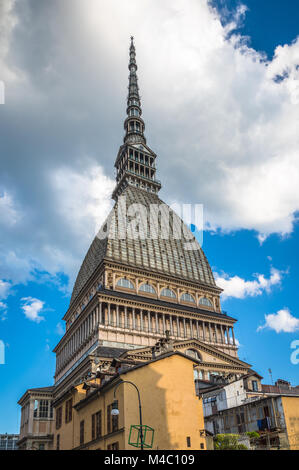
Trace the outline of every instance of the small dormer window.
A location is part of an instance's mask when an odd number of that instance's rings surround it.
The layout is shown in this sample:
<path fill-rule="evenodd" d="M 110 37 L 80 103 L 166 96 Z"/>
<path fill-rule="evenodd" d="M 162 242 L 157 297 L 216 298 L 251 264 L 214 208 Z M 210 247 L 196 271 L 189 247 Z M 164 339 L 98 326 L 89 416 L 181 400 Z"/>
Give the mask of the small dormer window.
<path fill-rule="evenodd" d="M 123 278 L 122 278 L 117 281 L 117 286 L 120 287 L 126 288 L 129 289 L 134 289 L 134 285 L 133 284 L 130 280 Z"/>
<path fill-rule="evenodd" d="M 183 293 L 181 297 L 181 300 L 187 302 L 191 303 L 195 303 L 195 301 L 192 295 L 188 293 Z"/>
<path fill-rule="evenodd" d="M 140 292 L 144 292 L 152 294 L 156 294 L 156 292 L 153 286 L 149 284 L 145 283 L 141 285 L 139 290 Z"/>
<path fill-rule="evenodd" d="M 176 298 L 176 295 L 173 290 L 172 290 L 168 288 L 164 288 L 161 293 L 161 296 L 172 298 Z"/>
<path fill-rule="evenodd" d="M 204 306 L 211 307 L 212 307 L 212 303 L 207 297 L 203 297 L 199 300 L 199 304 Z"/>

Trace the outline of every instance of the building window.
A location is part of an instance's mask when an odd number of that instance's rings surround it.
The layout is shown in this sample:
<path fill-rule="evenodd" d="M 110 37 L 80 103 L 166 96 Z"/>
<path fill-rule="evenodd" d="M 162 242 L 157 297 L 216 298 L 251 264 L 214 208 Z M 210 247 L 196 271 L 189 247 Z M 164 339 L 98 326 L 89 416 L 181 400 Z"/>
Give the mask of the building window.
<path fill-rule="evenodd" d="M 187 442 L 187 447 L 191 447 L 191 438 L 189 436 L 186 438 Z"/>
<path fill-rule="evenodd" d="M 40 400 L 39 403 L 39 417 L 42 418 L 48 418 L 49 404 L 48 400 Z"/>
<path fill-rule="evenodd" d="M 80 445 L 84 444 L 84 421 L 83 419 L 80 423 Z"/>
<path fill-rule="evenodd" d="M 149 284 L 145 283 L 146 284 L 142 284 L 139 289 L 140 292 L 144 292 L 152 294 L 156 294 L 156 292 L 153 286 Z"/>
<path fill-rule="evenodd" d="M 258 382 L 256 380 L 252 380 L 252 390 L 254 391 L 258 391 Z"/>
<path fill-rule="evenodd" d="M 123 278 L 122 278 L 118 280 L 116 285 L 119 287 L 127 288 L 128 289 L 134 289 L 134 285 L 133 284 L 130 280 Z"/>
<path fill-rule="evenodd" d="M 53 405 L 51 400 L 50 405 L 50 413 L 49 417 L 52 418 L 53 418 Z"/>
<path fill-rule="evenodd" d="M 60 450 L 60 434 L 57 434 L 56 441 L 56 450 Z"/>
<path fill-rule="evenodd" d="M 183 301 L 191 303 L 195 303 L 195 301 L 192 295 L 188 293 L 183 293 L 181 297 L 181 301 Z"/>
<path fill-rule="evenodd" d="M 161 296 L 172 298 L 176 298 L 176 295 L 173 290 L 172 290 L 168 288 L 164 288 L 161 293 Z"/>
<path fill-rule="evenodd" d="M 62 406 L 60 407 L 56 410 L 56 429 L 59 429 L 61 427 L 62 423 Z"/>
<path fill-rule="evenodd" d="M 212 307 L 212 303 L 208 298 L 204 297 L 203 297 L 199 300 L 199 304 L 204 306 L 211 307 Z"/>
<path fill-rule="evenodd" d="M 66 401 L 65 412 L 65 423 L 72 421 L 72 398 Z"/>
<path fill-rule="evenodd" d="M 107 450 L 119 450 L 119 442 L 115 442 L 107 446 Z"/>
<path fill-rule="evenodd" d="M 118 430 L 118 415 L 111 416 L 112 404 L 107 406 L 107 432 L 108 434 L 112 432 L 114 432 Z"/>
<path fill-rule="evenodd" d="M 33 415 L 34 417 L 38 417 L 38 400 L 34 400 L 34 411 Z"/>
<path fill-rule="evenodd" d="M 101 437 L 102 433 L 102 412 L 100 411 L 92 415 L 92 439 L 95 439 Z"/>
<path fill-rule="evenodd" d="M 200 443 L 200 448 L 202 451 L 205 447 L 204 448 L 204 443 Z"/>

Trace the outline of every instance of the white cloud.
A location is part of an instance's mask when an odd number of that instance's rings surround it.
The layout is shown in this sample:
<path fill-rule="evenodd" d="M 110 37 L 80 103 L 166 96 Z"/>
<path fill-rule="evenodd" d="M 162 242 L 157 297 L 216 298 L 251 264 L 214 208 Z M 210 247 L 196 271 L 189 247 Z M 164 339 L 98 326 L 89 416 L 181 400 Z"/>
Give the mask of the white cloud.
<path fill-rule="evenodd" d="M 60 336 L 64 335 L 65 331 L 63 326 L 60 321 L 56 326 L 56 333 Z"/>
<path fill-rule="evenodd" d="M 44 302 L 38 299 L 31 297 L 25 297 L 20 300 L 24 303 L 21 307 L 26 317 L 27 318 L 32 321 L 38 323 L 39 323 L 46 318 L 40 316 L 41 311 L 42 311 L 44 306 Z"/>
<path fill-rule="evenodd" d="M 3 303 L 5 302 L 0 301 L 0 319 L 1 321 L 5 321 L 7 318 L 7 304 Z"/>
<path fill-rule="evenodd" d="M 0 279 L 0 299 L 5 299 L 9 294 L 9 292 L 11 288 L 11 283 Z"/>
<path fill-rule="evenodd" d="M 0 193 L 0 224 L 2 225 L 6 224 L 10 225 L 14 225 L 21 216 L 16 209 L 11 195 L 9 193 L 5 191 L 2 195 Z"/>
<path fill-rule="evenodd" d="M 280 309 L 276 314 L 265 315 L 266 323 L 262 326 L 258 327 L 257 331 L 260 331 L 266 328 L 274 330 L 278 333 L 282 332 L 291 333 L 299 330 L 299 319 L 293 316 L 288 308 Z"/>
<path fill-rule="evenodd" d="M 216 284 L 224 290 L 222 294 L 222 299 L 224 300 L 231 297 L 232 298 L 244 299 L 246 297 L 252 297 L 260 295 L 265 292 L 269 293 L 272 287 L 281 283 L 283 272 L 278 270 L 274 268 L 271 268 L 271 274 L 268 279 L 262 274 L 255 274 L 256 279 L 249 281 L 244 279 L 237 276 L 230 277 L 225 274 L 220 276 L 217 272 L 215 275 Z"/>
<path fill-rule="evenodd" d="M 207 1 L 189 0 L 187 9 L 184 0 L 144 1 L 134 0 L 89 0 L 88 5 L 80 0 L 54 0 L 47 2 L 2 0 L 0 8 L 0 73 L 10 85 L 0 129 L 0 141 L 9 157 L 1 164 L 10 186 L 1 194 L 0 207 L 6 221 L 1 232 L 0 277 L 17 283 L 31 280 L 36 269 L 47 271 L 54 280 L 57 274 L 63 272 L 69 275 L 72 283 L 93 236 L 107 212 L 112 179 L 113 164 L 122 139 L 127 83 L 128 45 L 133 23 L 136 41 L 138 69 L 148 144 L 157 152 L 158 177 L 164 185 L 161 195 L 165 200 L 204 203 L 206 220 L 211 228 L 226 231 L 242 229 L 256 230 L 262 243 L 270 233 L 287 234 L 292 232 L 296 212 L 299 208 L 299 147 L 298 128 L 299 39 L 292 44 L 279 46 L 272 61 L 250 48 L 243 37 L 233 33 L 235 26 L 244 19 L 245 7 L 239 7 L 229 25 L 223 27 L 216 11 L 209 8 Z M 235 284 L 240 297 L 265 290 L 262 278 L 249 282 L 237 277 L 225 280 Z M 283 80 L 275 81 L 276 76 L 284 76 Z"/>

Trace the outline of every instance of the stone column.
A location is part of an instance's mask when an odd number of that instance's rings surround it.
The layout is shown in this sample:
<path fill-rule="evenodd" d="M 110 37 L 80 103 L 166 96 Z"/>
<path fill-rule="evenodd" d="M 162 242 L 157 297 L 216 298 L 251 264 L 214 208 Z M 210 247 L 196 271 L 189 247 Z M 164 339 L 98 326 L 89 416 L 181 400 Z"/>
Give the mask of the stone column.
<path fill-rule="evenodd" d="M 119 306 L 117 303 L 116 308 L 116 327 L 119 327 Z"/>
<path fill-rule="evenodd" d="M 159 327 L 158 318 L 158 314 L 156 311 L 155 316 L 156 329 L 156 333 L 159 333 Z"/>
<path fill-rule="evenodd" d="M 203 320 L 202 325 L 203 339 L 204 341 L 206 338 L 205 323 Z"/>
<path fill-rule="evenodd" d="M 143 331 L 143 313 L 141 308 L 140 311 L 140 330 Z"/>
<path fill-rule="evenodd" d="M 215 342 L 218 343 L 217 326 L 215 322 L 214 326 L 215 330 Z"/>
<path fill-rule="evenodd" d="M 223 329 L 223 325 L 220 325 L 221 337 L 223 345 L 225 342 L 224 334 Z"/>
<path fill-rule="evenodd" d="M 125 306 L 124 309 L 124 328 L 128 328 L 128 319 L 127 306 Z"/>
<path fill-rule="evenodd" d="M 99 321 L 101 325 L 103 322 L 103 317 L 102 306 L 102 302 L 100 302 L 99 305 Z"/>
<path fill-rule="evenodd" d="M 227 344 L 230 345 L 230 339 L 229 332 L 229 328 L 230 327 L 226 326 L 227 340 Z"/>
<path fill-rule="evenodd" d="M 133 326 L 133 330 L 137 329 L 136 328 L 136 323 L 135 312 L 135 308 L 132 308 L 132 316 Z"/>
<path fill-rule="evenodd" d="M 186 338 L 186 321 L 184 316 L 183 321 L 183 326 L 184 334 L 184 338 Z"/>
<path fill-rule="evenodd" d="M 208 322 L 209 332 L 209 337 L 211 343 L 212 341 L 212 335 L 211 328 L 211 324 L 212 323 Z"/>
<path fill-rule="evenodd" d="M 149 309 L 147 312 L 148 316 L 148 332 L 151 332 L 151 317 Z"/>
<path fill-rule="evenodd" d="M 234 336 L 234 331 L 233 326 L 231 329 L 233 341 L 233 345 L 236 346 L 235 335 Z"/>
<path fill-rule="evenodd" d="M 165 318 L 165 314 L 162 314 L 163 324 L 163 333 L 165 336 L 166 327 Z"/>
<path fill-rule="evenodd" d="M 189 321 L 190 323 L 190 330 L 191 338 L 193 338 L 193 321 L 190 317 Z"/>
<path fill-rule="evenodd" d="M 111 321 L 111 306 L 109 302 L 108 304 L 108 325 L 110 325 Z"/>
<path fill-rule="evenodd" d="M 179 316 L 176 317 L 177 323 L 177 335 L 179 338 L 180 334 L 179 319 Z"/>
<path fill-rule="evenodd" d="M 169 315 L 170 328 L 170 332 L 172 336 L 173 334 L 173 328 L 172 315 Z"/>
<path fill-rule="evenodd" d="M 196 323 L 197 337 L 197 339 L 200 339 L 199 327 L 199 323 L 197 319 Z"/>

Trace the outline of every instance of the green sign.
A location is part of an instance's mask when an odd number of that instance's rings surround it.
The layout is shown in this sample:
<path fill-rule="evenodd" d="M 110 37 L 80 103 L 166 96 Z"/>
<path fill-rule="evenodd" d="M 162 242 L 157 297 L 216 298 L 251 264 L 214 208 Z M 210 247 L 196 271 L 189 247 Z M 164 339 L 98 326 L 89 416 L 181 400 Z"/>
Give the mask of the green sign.
<path fill-rule="evenodd" d="M 139 425 L 131 425 L 130 430 L 129 439 L 128 443 L 132 446 L 139 448 L 141 447 L 141 426 Z M 154 429 L 146 425 L 142 425 L 142 435 L 143 447 L 148 449 L 152 448 L 154 439 Z"/>

